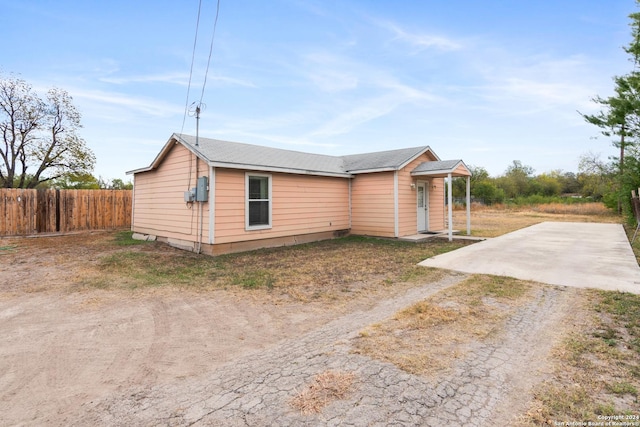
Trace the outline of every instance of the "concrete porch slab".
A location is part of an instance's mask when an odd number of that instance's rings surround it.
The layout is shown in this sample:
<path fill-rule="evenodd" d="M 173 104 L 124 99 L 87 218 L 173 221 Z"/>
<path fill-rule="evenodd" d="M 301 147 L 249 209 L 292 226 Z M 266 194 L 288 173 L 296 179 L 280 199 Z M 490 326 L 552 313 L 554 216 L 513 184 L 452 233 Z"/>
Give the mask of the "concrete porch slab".
<path fill-rule="evenodd" d="M 505 276 L 557 285 L 624 291 L 640 294 L 640 268 L 621 224 L 545 222 L 427 259 L 418 265 L 441 268 L 464 272 Z"/>

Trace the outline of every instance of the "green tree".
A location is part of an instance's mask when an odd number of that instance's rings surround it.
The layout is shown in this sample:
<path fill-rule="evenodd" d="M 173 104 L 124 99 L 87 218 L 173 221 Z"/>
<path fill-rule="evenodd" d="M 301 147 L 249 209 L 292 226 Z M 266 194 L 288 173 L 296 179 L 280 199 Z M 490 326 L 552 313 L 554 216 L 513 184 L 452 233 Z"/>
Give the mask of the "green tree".
<path fill-rule="evenodd" d="M 493 183 L 491 179 L 488 178 L 482 181 L 477 182 L 472 193 L 473 197 L 480 200 L 485 204 L 490 205 L 504 202 L 505 194 L 503 189 L 499 188 Z"/>
<path fill-rule="evenodd" d="M 111 181 L 111 185 L 109 187 L 110 189 L 121 190 L 129 190 L 133 189 L 133 183 L 130 181 L 125 182 L 121 179 L 116 178 Z"/>
<path fill-rule="evenodd" d="M 581 194 L 581 186 L 577 176 L 575 172 L 571 172 L 553 171 L 552 175 L 557 173 L 557 178 L 560 183 L 561 187 L 561 194 Z"/>
<path fill-rule="evenodd" d="M 603 200 L 606 196 L 605 204 L 611 208 L 617 208 L 617 191 L 618 181 L 616 178 L 616 164 L 612 163 L 606 163 L 600 159 L 600 155 L 589 152 L 581 156 L 579 162 L 577 179 L 581 186 L 581 192 L 583 196 L 592 198 L 597 201 Z"/>
<path fill-rule="evenodd" d="M 49 181 L 55 180 L 67 174 L 85 174 L 91 172 L 95 163 L 95 156 L 77 132 L 81 127 L 80 114 L 72 103 L 72 98 L 66 91 L 55 88 L 49 90 L 44 100 L 40 98 L 26 81 L 16 78 L 5 78 L 0 75 L 0 132 L 2 136 L 0 143 L 0 187 L 35 188 Z"/>
<path fill-rule="evenodd" d="M 640 73 L 638 69 L 640 62 L 640 13 L 629 14 L 632 39 L 628 46 L 623 48 L 630 56 L 634 68 L 628 74 L 614 77 L 614 95 L 606 98 L 597 96 L 593 100 L 602 107 L 600 112 L 590 115 L 580 113 L 586 121 L 601 128 L 601 134 L 607 137 L 613 138 L 612 144 L 619 149 L 619 155 L 617 159 L 618 190 L 622 191 L 625 169 L 625 161 L 629 150 L 633 149 L 640 134 Z M 621 193 L 617 194 L 618 202 L 618 210 L 622 212 L 622 203 L 630 196 Z M 640 1 L 636 0 L 636 5 L 640 5 Z"/>
<path fill-rule="evenodd" d="M 631 199 L 632 190 L 637 195 L 640 190 L 640 150 L 637 146 L 629 149 L 629 155 L 625 164 L 625 170 L 620 183 L 620 194 L 626 196 L 618 198 L 621 202 L 622 211 L 627 217 L 629 222 L 632 223 L 636 220 L 633 210 Z"/>
<path fill-rule="evenodd" d="M 558 175 L 553 173 L 545 173 L 541 174 L 531 179 L 530 183 L 529 192 L 531 194 L 535 194 L 550 197 L 555 196 L 559 196 L 561 192 L 562 186 L 559 179 L 558 180 Z"/>
<path fill-rule="evenodd" d="M 53 187 L 61 189 L 98 189 L 102 188 L 100 180 L 91 174 L 84 173 L 82 174 L 67 174 L 53 181 Z"/>
<path fill-rule="evenodd" d="M 497 187 L 503 190 L 507 198 L 513 198 L 521 196 L 528 196 L 531 192 L 531 181 L 533 177 L 534 170 L 531 166 L 524 165 L 518 160 L 514 160 L 512 164 L 508 167 L 503 176 L 497 178 L 496 183 Z"/>

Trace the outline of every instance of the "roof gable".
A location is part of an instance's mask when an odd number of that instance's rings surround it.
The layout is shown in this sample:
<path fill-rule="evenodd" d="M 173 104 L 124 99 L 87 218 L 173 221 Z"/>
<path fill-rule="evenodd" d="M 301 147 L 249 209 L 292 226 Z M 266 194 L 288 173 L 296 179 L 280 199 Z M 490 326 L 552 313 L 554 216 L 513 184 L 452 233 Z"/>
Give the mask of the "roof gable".
<path fill-rule="evenodd" d="M 471 173 L 462 160 L 456 160 L 434 161 L 428 162 L 423 162 L 411 171 L 411 175 L 416 176 L 443 176 L 450 173 L 454 176 L 471 176 Z"/>
<path fill-rule="evenodd" d="M 416 147 L 377 152 L 343 156 L 345 164 L 345 170 L 351 173 L 361 173 L 385 170 L 396 170 L 400 169 L 414 159 L 426 152 L 430 151 L 436 159 L 437 157 L 428 146 Z"/>

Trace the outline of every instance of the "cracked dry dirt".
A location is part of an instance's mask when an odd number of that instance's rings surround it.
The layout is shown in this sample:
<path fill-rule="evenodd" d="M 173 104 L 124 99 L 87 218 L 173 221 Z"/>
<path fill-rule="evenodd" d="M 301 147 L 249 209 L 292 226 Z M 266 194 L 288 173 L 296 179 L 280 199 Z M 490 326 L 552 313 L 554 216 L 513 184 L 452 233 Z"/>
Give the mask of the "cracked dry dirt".
<path fill-rule="evenodd" d="M 532 386 L 545 379 L 550 370 L 548 354 L 571 323 L 572 304 L 580 297 L 580 290 L 538 286 L 534 297 L 511 314 L 501 334 L 490 340 L 473 343 L 448 371 L 430 376 L 411 375 L 391 365 L 354 353 L 354 342 L 362 328 L 390 317 L 397 311 L 464 280 L 468 276 L 452 273 L 435 282 L 388 294 L 374 304 L 363 300 L 346 312 L 293 302 L 275 305 L 227 292 L 193 293 L 176 290 L 145 292 L 134 296 L 114 291 L 67 292 L 55 285 L 69 279 L 77 267 L 70 259 L 65 270 L 47 269 L 47 257 L 39 252 L 40 269 L 0 264 L 0 425 L 120 425 L 124 426 L 181 425 L 259 426 L 268 425 L 441 426 L 508 425 L 527 409 Z M 345 397 L 331 402 L 317 414 L 305 415 L 291 405 L 292 399 L 318 374 L 329 370 L 353 373 L 353 384 Z M 15 286 L 16 279 L 30 285 L 21 290 Z M 37 291 L 47 281 L 53 290 Z M 51 249 L 51 257 L 61 256 L 55 245 Z M 89 247 L 83 255 L 89 259 L 94 255 Z"/>

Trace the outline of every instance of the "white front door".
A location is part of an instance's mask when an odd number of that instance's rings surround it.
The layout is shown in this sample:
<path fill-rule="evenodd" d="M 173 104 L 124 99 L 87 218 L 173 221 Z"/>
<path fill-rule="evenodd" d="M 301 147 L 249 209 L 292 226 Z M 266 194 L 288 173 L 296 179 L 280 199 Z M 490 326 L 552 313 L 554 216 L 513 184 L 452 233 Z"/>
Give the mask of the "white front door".
<path fill-rule="evenodd" d="M 417 185 L 417 232 L 428 231 L 428 194 L 427 190 L 428 188 L 426 182 L 418 182 Z"/>

